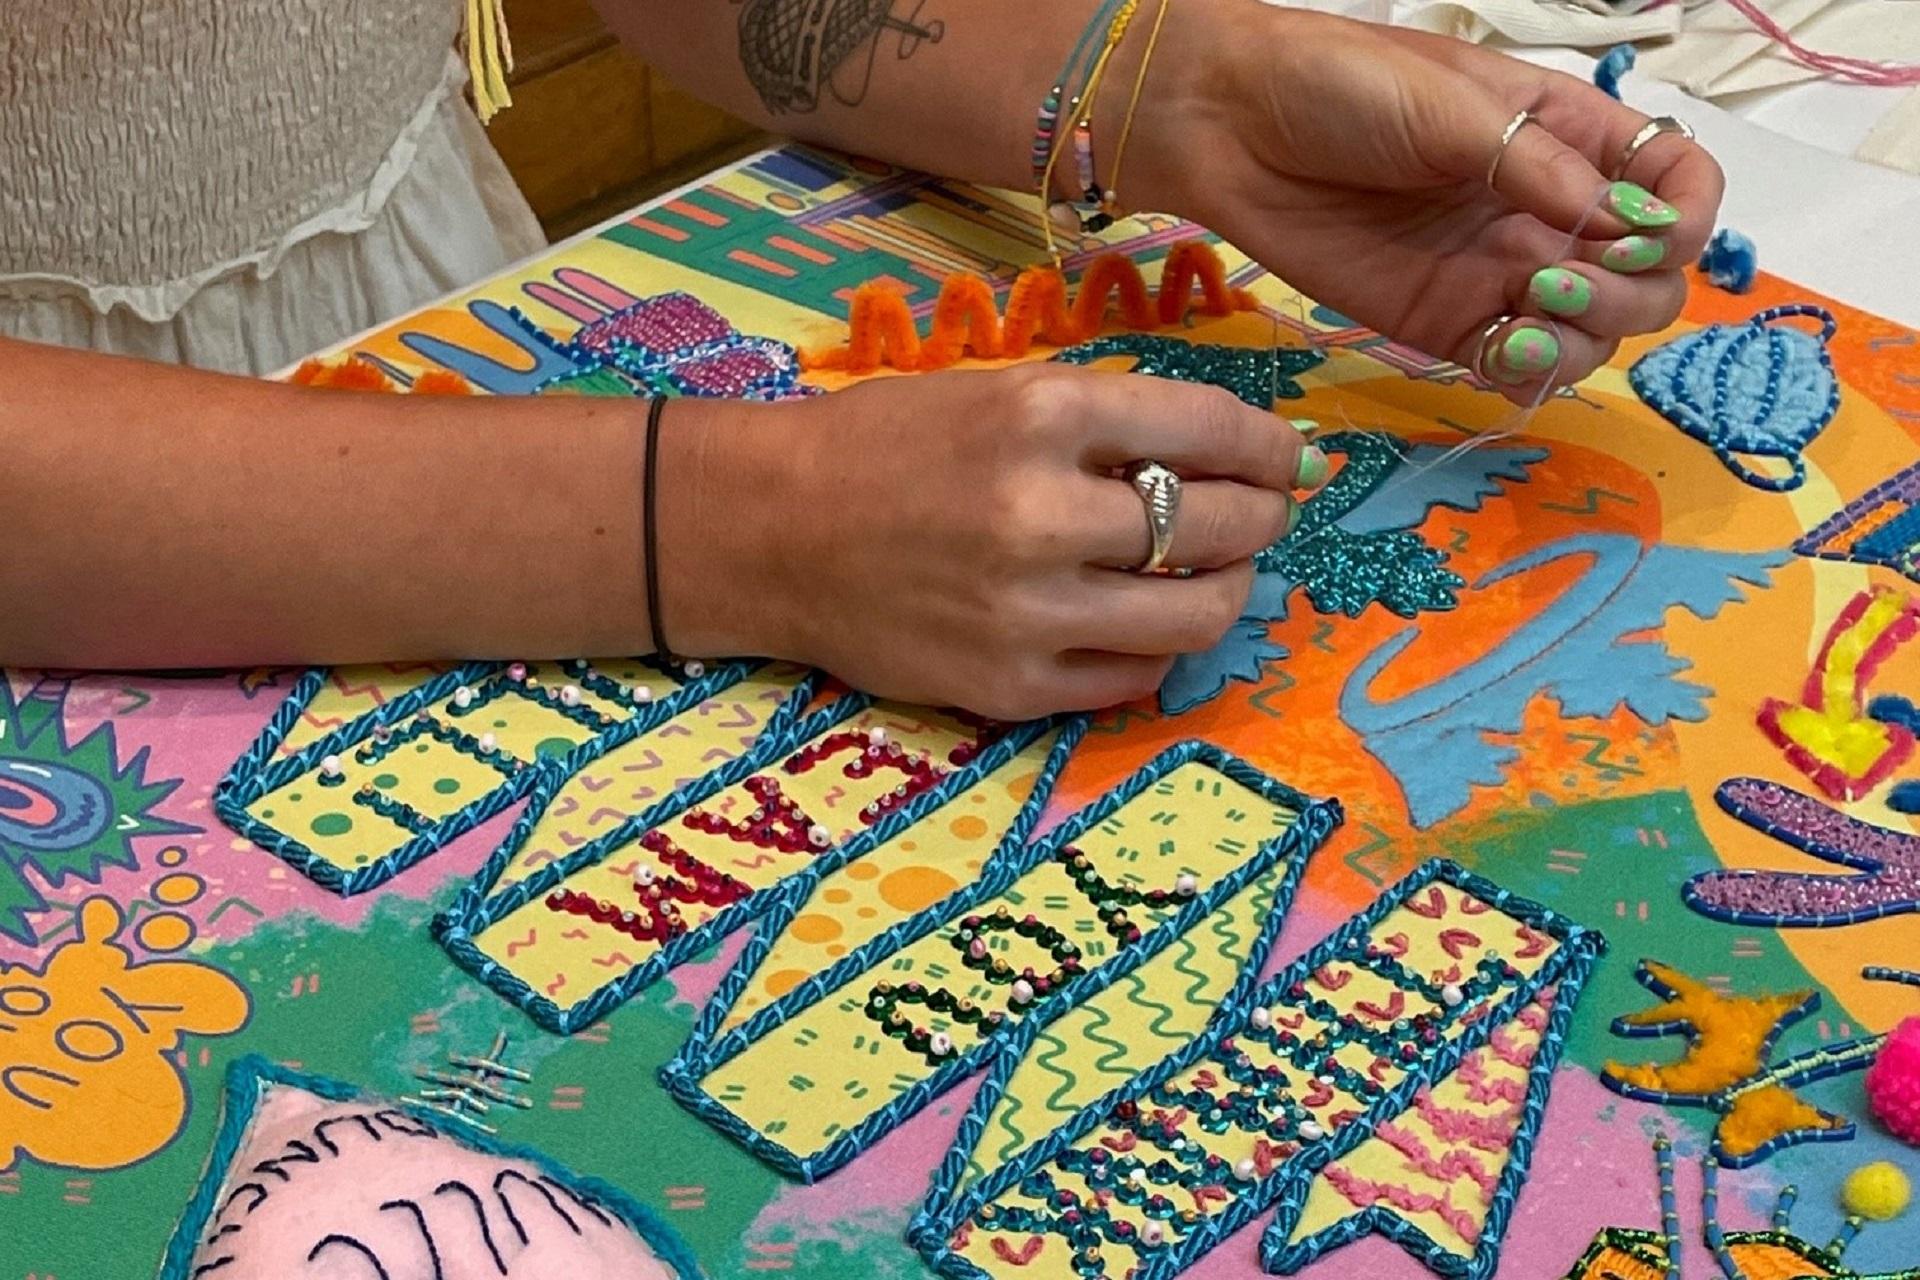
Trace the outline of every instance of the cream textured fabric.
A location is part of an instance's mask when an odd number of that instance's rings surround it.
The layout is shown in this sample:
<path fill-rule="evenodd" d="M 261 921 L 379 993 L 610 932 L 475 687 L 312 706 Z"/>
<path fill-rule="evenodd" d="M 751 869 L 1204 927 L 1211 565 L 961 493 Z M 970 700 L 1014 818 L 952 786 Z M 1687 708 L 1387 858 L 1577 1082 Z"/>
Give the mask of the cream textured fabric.
<path fill-rule="evenodd" d="M 0 333 L 236 371 L 264 372 L 500 268 L 544 244 L 537 224 L 461 96 L 465 72 L 453 52 L 461 15 L 460 0 L 21 0 L 0 5 Z"/>

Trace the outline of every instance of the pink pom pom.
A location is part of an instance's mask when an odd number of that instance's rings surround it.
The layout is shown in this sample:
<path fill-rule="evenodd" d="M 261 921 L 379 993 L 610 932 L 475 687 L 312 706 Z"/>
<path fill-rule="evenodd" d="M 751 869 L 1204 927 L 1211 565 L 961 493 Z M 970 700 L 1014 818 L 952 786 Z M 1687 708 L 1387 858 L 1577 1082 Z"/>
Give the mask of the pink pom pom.
<path fill-rule="evenodd" d="M 1865 1076 L 1864 1083 L 1872 1111 L 1891 1133 L 1909 1143 L 1920 1145 L 1920 1017 L 1908 1017 L 1894 1029 Z"/>

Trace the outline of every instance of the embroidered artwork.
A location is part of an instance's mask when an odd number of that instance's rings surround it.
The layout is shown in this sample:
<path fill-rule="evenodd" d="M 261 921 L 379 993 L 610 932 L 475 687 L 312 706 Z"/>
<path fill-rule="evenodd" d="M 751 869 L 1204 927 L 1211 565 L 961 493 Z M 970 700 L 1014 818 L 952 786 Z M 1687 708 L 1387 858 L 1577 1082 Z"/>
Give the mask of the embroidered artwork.
<path fill-rule="evenodd" d="M 1836 1074 L 1866 1069 L 1886 1037 L 1877 1034 L 1833 1043 L 1776 1061 L 1772 1051 L 1785 1029 L 1819 1008 L 1820 995 L 1811 989 L 1761 996 L 1728 996 L 1671 967 L 1645 959 L 1636 971 L 1636 978 L 1663 1003 L 1615 1018 L 1613 1033 L 1634 1038 L 1684 1034 L 1689 1040 L 1683 1056 L 1672 1063 L 1629 1065 L 1609 1061 L 1602 1073 L 1603 1084 L 1624 1096 L 1663 1104 L 1703 1107 L 1719 1116 L 1710 1151 L 1727 1168 L 1745 1168 L 1792 1144 L 1850 1139 L 1856 1131 L 1851 1121 L 1804 1102 L 1794 1089 Z"/>
<path fill-rule="evenodd" d="M 186 1120 L 189 1102 L 185 1073 L 175 1057 L 185 1036 L 218 1037 L 240 1030 L 250 1015 L 248 994 L 224 972 L 187 960 L 138 961 L 118 939 L 124 923 L 120 908 L 109 898 L 93 897 L 80 904 L 75 938 L 60 945 L 40 970 L 0 963 L 0 1138 L 0 1174 L 23 1158 L 80 1171 L 114 1169 L 144 1160 L 173 1140 Z"/>
<path fill-rule="evenodd" d="M 1760 706 L 1759 725 L 1784 751 L 1789 761 L 1831 797 L 1842 802 L 1862 798 L 1913 755 L 1914 729 L 1895 718 L 1870 717 L 1867 710 L 1868 687 L 1877 669 L 1901 646 L 1920 634 L 1920 605 L 1895 590 L 1882 588 L 1857 594 L 1833 621 L 1797 704 L 1770 697 Z"/>
<path fill-rule="evenodd" d="M 785 343 L 741 334 L 715 310 L 683 291 L 640 298 L 589 272 L 561 267 L 552 281 L 525 284 L 526 295 L 580 325 L 571 338 L 559 341 L 520 309 L 481 298 L 468 303 L 469 314 L 481 327 L 521 355 L 513 365 L 429 333 L 406 333 L 401 340 L 410 351 L 489 393 L 504 395 L 565 394 L 632 396 L 714 396 L 741 399 L 778 399 L 803 393 L 798 354 Z"/>
<path fill-rule="evenodd" d="M 226 1107 L 209 1167 L 169 1245 L 160 1273 L 162 1280 L 190 1280 L 211 1275 L 290 1276 L 315 1272 L 374 1277 L 541 1274 L 597 1280 L 695 1280 L 701 1273 L 683 1243 L 657 1216 L 611 1185 L 574 1176 L 536 1153 L 498 1145 L 468 1126 L 412 1105 L 367 1097 L 349 1086 L 246 1057 L 229 1069 Z"/>
<path fill-rule="evenodd" d="M 1920 583 L 1920 463 L 1915 463 L 1871 489 L 1794 543 L 1798 554 L 1821 559 L 1887 567 Z"/>
<path fill-rule="evenodd" d="M 1505 484 L 1524 482 L 1529 467 L 1547 458 L 1545 449 L 1493 447 L 1470 451 L 1398 442 L 1384 437 L 1344 431 L 1319 437 L 1316 443 L 1331 456 L 1345 460 L 1326 486 L 1306 502 L 1294 533 L 1255 556 L 1256 582 L 1242 618 L 1212 651 L 1178 658 L 1159 694 L 1162 711 L 1177 715 L 1218 696 L 1230 680 L 1256 681 L 1265 666 L 1288 655 L 1267 639 L 1270 625 L 1287 617 L 1294 592 L 1302 587 L 1318 612 L 1355 617 L 1375 603 L 1408 618 L 1427 610 L 1453 609 L 1464 580 L 1446 566 L 1447 556 L 1415 532 L 1438 506 L 1471 513 L 1502 492 Z"/>
<path fill-rule="evenodd" d="M 1695 875 L 1682 887 L 1683 900 L 1697 912 L 1730 923 L 1776 927 L 1818 927 L 1842 925 L 1920 910 L 1920 838 L 1848 817 L 1815 798 L 1760 778 L 1736 778 L 1723 783 L 1715 793 L 1720 807 L 1741 822 L 1819 860 L 1847 868 L 1854 874 L 1822 874 L 1752 869 L 1718 870 Z"/>
<path fill-rule="evenodd" d="M 877 878 L 881 899 L 922 905 L 959 886 L 951 868 L 984 859 L 1007 829 L 1028 830 L 1079 730 L 1048 733 L 1046 724 L 1010 726 L 845 698 L 794 723 L 788 715 L 767 723 L 751 747 L 715 762 L 712 749 L 701 751 L 691 775 L 670 786 L 594 799 L 584 827 L 563 786 L 537 794 L 482 874 L 435 926 L 453 959 L 553 1031 L 570 1033 L 590 1024 L 679 964 L 762 912 L 782 893 L 873 853 L 855 879 Z M 941 828 L 916 823 L 969 791 L 983 802 Z M 843 948 L 849 925 L 823 919 L 804 928 L 808 935 Z M 625 773 L 631 762 L 609 754 L 599 776 Z"/>
<path fill-rule="evenodd" d="M 728 1026 L 730 997 L 748 983 L 780 931 L 798 927 L 789 907 L 770 918 L 751 941 L 662 1080 L 685 1105 L 775 1167 L 810 1181 L 834 1171 L 962 1079 L 987 1065 L 1020 1026 L 1042 1027 L 1146 963 L 1263 879 L 1281 917 L 1308 859 L 1338 818 L 1336 811 L 1260 774 L 1215 748 L 1189 742 L 1167 749 L 1126 782 L 1034 843 L 996 860 L 976 883 L 939 903 L 895 919 L 884 932 L 742 1021 Z"/>
<path fill-rule="evenodd" d="M 884 366 L 909 373 L 945 368 L 967 355 L 985 359 L 1024 357 L 1036 341 L 1066 348 L 1094 337 L 1107 323 L 1110 309 L 1117 302 L 1123 327 L 1143 332 L 1179 324 L 1192 312 L 1219 318 L 1254 306 L 1251 296 L 1231 286 L 1217 251 L 1200 239 L 1174 244 L 1163 261 L 1157 291 L 1151 294 L 1138 266 L 1126 256 L 1106 254 L 1089 261 L 1070 304 L 1066 276 L 1054 266 L 1033 266 L 1021 271 L 1009 286 L 1002 317 L 992 283 L 975 274 L 948 275 L 931 307 L 931 329 L 924 341 L 917 332 L 915 311 L 899 281 L 886 276 L 855 288 L 849 304 L 848 345 L 805 355 L 806 368 L 867 375 Z"/>
<path fill-rule="evenodd" d="M 1173 1276 L 1276 1205 L 1260 1249 L 1263 1270 L 1287 1274 L 1371 1231 L 1385 1233 L 1445 1273 L 1484 1278 L 1495 1264 L 1510 1203 L 1523 1179 L 1565 1027 L 1602 944 L 1594 935 L 1452 865 L 1431 861 L 1278 975 L 1222 1005 L 1203 1033 L 1097 1099 L 1054 1132 L 991 1165 L 958 1160 L 1000 1102 L 999 1086 L 1039 1032 L 1028 1026 L 990 1072 L 911 1234 L 925 1258 L 940 1274 L 972 1280 L 1039 1273 L 1086 1277 Z M 1509 1136 L 1499 1157 L 1484 1149 L 1500 1132 Z"/>
<path fill-rule="evenodd" d="M 49 905 L 42 888 L 57 888 L 70 878 L 97 885 L 105 868 L 138 866 L 137 841 L 143 837 L 195 833 L 198 829 L 157 813 L 180 782 L 147 779 L 149 752 L 143 749 L 122 760 L 111 723 L 83 735 L 70 735 L 64 720 L 64 698 L 38 695 L 16 700 L 4 678 L 0 678 L 0 936 L 32 945 L 37 939 L 30 916 Z"/>
<path fill-rule="evenodd" d="M 1382 338 L 1175 217 L 1148 214 L 1068 237 L 1055 275 L 1045 243 L 1035 197 L 789 146 L 760 153 L 330 352 L 292 381 L 388 393 L 801 395 L 853 385 L 851 311 L 881 378 L 898 350 L 923 367 L 1054 360 L 1203 382 L 1314 424 L 1334 467 L 1290 538 L 1260 552 L 1250 600 L 1226 644 L 1179 660 L 1159 702 L 1010 726 L 877 702 L 816 672 L 747 657 L 665 668 L 619 656 L 384 664 L 324 671 L 0 673 L 0 1229 L 0 1276 L 88 1280 L 149 1274 L 185 1215 L 165 1279 L 413 1280 L 621 1275 L 822 1280 L 942 1273 L 971 1280 L 1169 1280 L 1280 1271 L 1391 1280 L 1560 1277 L 1602 1226 L 1661 1228 L 1608 1205 L 1641 1184 L 1656 1111 L 1688 1126 L 1684 1182 L 1717 1129 L 1728 1157 L 1726 1246 L 1749 1280 L 1911 1271 L 1912 1214 L 1883 1228 L 1920 1115 L 1914 988 L 1861 977 L 1920 969 L 1900 948 L 1920 906 L 1920 840 L 1889 812 L 1920 780 L 1913 756 L 1850 805 L 1780 760 L 1754 719 L 1769 696 L 1795 728 L 1832 717 L 1863 742 L 1920 729 L 1912 644 L 1864 684 L 1844 630 L 1804 699 L 1813 652 L 1856 592 L 1916 588 L 1920 335 L 1838 304 L 1830 357 L 1847 408 L 1801 447 L 1819 363 L 1782 369 L 1778 404 L 1728 415 L 1807 463 L 1789 499 L 1727 480 L 1708 450 L 1633 394 L 1627 367 L 1658 343 L 1710 331 L 1737 401 L 1771 352 L 1819 345 L 1737 322 L 1810 295 L 1762 273 L 1746 299 L 1694 288 L 1681 322 L 1537 407 L 1525 424 L 1457 364 Z M 1629 1235 L 1582 1280 L 1679 1280 Z M 1756 1240 L 1784 1180 L 1799 1186 L 1796 1243 Z M 220 1079 L 245 1057 L 250 1117 L 221 1136 Z M 900 44 L 884 27 L 824 78 L 843 88 Z M 1657 1042 L 1613 1038 L 1609 1019 L 1635 1012 L 1675 1028 Z M 1657 997 L 1626 981 L 1642 953 L 1684 978 Z M 1598 1083 L 1608 1057 L 1664 1101 L 1634 1102 Z M 1637 942 L 1613 974 L 1593 965 L 1601 940 L 1573 920 Z M 1733 454 L 1740 467 L 1790 482 L 1790 458 Z M 686 1255 L 642 1230 L 638 1205 L 675 1227 Z M 470 498 L 500 511 L 523 499 L 510 478 Z M 929 30 L 945 13 L 897 0 L 889 15 Z M 1712 1275 L 1689 1207 L 1686 1268 Z M 1427 860 L 1457 851 L 1500 883 Z M 1812 1011 L 1765 1000 L 1818 990 Z M 855 6 L 822 0 L 823 32 Z"/>
<path fill-rule="evenodd" d="M 346 897 L 376 887 L 521 799 L 545 772 L 570 775 L 621 736 L 650 730 L 694 708 L 743 678 L 749 669 L 734 663 L 708 673 L 698 662 L 672 671 L 640 659 L 594 665 L 578 659 L 564 664 L 474 663 L 373 691 L 373 708 L 355 714 L 375 673 L 314 671 L 307 674 L 217 789 L 216 810 L 232 829 L 296 867 L 325 888 Z M 332 707 L 335 684 L 351 691 L 345 707 Z"/>
<path fill-rule="evenodd" d="M 1850 1215 L 1837 1235 L 1825 1245 L 1812 1243 L 1791 1229 L 1792 1214 L 1799 1197 L 1798 1189 L 1790 1184 L 1779 1193 L 1767 1228 L 1756 1230 L 1727 1230 L 1721 1222 L 1718 1166 L 1710 1159 L 1703 1161 L 1701 1235 L 1722 1280 L 1920 1280 L 1920 1265 L 1869 1275 L 1853 1269 L 1843 1260 L 1862 1227 L 1861 1219 Z M 1681 1230 L 1671 1144 L 1664 1136 L 1654 1141 L 1662 1222 L 1660 1231 L 1618 1227 L 1601 1230 L 1564 1280 L 1683 1280 Z"/>
<path fill-rule="evenodd" d="M 1688 666 L 1656 638 L 1639 638 L 1639 633 L 1659 628 L 1673 607 L 1710 619 L 1742 597 L 1738 582 L 1762 588 L 1783 557 L 1767 553 L 1728 553 L 1662 545 L 1646 546 L 1629 534 L 1574 535 L 1522 556 L 1480 578 L 1476 590 L 1567 559 L 1587 562 L 1577 582 L 1491 651 L 1441 678 L 1397 698 L 1377 699 L 1371 691 L 1419 634 L 1412 628 L 1401 632 L 1359 662 L 1340 693 L 1340 715 L 1399 781 L 1414 825 L 1427 828 L 1467 806 L 1473 786 L 1497 786 L 1518 748 L 1489 740 L 1488 735 L 1518 733 L 1528 703 L 1542 695 L 1555 699 L 1566 717 L 1606 717 L 1623 705 L 1648 724 L 1706 719 L 1709 689 L 1679 678 Z"/>
<path fill-rule="evenodd" d="M 1748 485 L 1770 491 L 1794 490 L 1805 482 L 1806 468 L 1802 453 L 1839 410 L 1839 385 L 1826 347 L 1837 329 L 1833 314 L 1813 305 L 1766 308 L 1741 325 L 1716 324 L 1670 340 L 1642 357 L 1629 371 L 1630 383 L 1645 402 L 1690 435 L 1711 447 L 1730 471 Z M 1751 467 L 1746 458 L 1776 458 L 1789 463 L 1790 473 L 1784 476 Z M 1780 322 L 1803 317 L 1820 322 L 1817 337 Z"/>

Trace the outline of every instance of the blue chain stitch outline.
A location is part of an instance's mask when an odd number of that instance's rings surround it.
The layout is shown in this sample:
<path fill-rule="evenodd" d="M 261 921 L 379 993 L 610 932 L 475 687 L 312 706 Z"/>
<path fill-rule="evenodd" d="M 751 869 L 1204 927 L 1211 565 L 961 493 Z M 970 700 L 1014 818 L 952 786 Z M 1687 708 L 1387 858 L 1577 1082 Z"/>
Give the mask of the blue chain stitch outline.
<path fill-rule="evenodd" d="M 1280 1201 L 1280 1209 L 1266 1236 L 1279 1235 L 1280 1245 L 1262 1241 L 1262 1270 L 1299 1269 L 1357 1236 L 1332 1228 L 1290 1250 L 1283 1244 L 1317 1171 L 1367 1139 L 1380 1121 L 1405 1111 L 1420 1087 L 1457 1069 L 1460 1060 L 1489 1040 L 1494 1029 L 1510 1021 L 1549 984 L 1561 988 L 1555 1011 L 1572 1008 L 1607 944 L 1602 935 L 1444 859 L 1424 862 L 1392 889 L 1265 983 L 1243 991 L 1237 1003 L 1223 1003 L 1202 1035 L 1106 1094 L 961 1193 L 959 1180 L 996 1097 L 991 1077 L 977 1096 L 923 1206 L 909 1226 L 908 1240 L 938 1274 L 957 1280 L 992 1280 L 988 1273 L 946 1247 L 954 1229 L 988 1203 L 1092 1131 L 1120 1100 L 1137 1096 L 1188 1069 L 1238 1029 L 1255 1004 L 1267 1002 L 1353 946 L 1416 891 L 1438 880 L 1475 895 L 1516 919 L 1560 940 L 1561 948 L 1493 1010 L 1437 1051 L 1423 1072 L 1412 1072 L 1325 1144 L 1296 1156 L 1136 1272 L 1133 1280 L 1169 1280 Z M 1461 1270 L 1457 1256 L 1430 1245 L 1423 1261 L 1438 1273 L 1485 1280 L 1522 1179 L 1503 1177 L 1487 1220 L 1494 1241 L 1483 1269 Z M 1544 1118 L 1544 1104 L 1534 1108 L 1532 1090 L 1515 1143 L 1515 1159 L 1523 1160 Z M 1303 1179 L 1293 1166 L 1311 1158 Z"/>
<path fill-rule="evenodd" d="M 1123 781 L 1018 854 L 996 855 L 978 881 L 901 921 L 715 1039 L 714 1033 L 780 930 L 762 927 L 708 1004 L 687 1043 L 659 1072 L 660 1081 L 677 1101 L 776 1169 L 809 1183 L 836 1171 L 950 1088 L 983 1067 L 993 1069 L 1009 1041 L 1005 1033 L 953 1058 L 811 1155 L 801 1156 L 760 1132 L 701 1087 L 699 1080 L 801 1011 L 868 972 L 887 955 L 931 935 L 954 917 L 997 897 L 1019 879 L 1173 771 L 1193 761 L 1205 764 L 1269 801 L 1297 810 L 1298 818 L 1285 832 L 1262 843 L 1237 867 L 1113 959 L 1065 983 L 1029 1010 L 1018 1026 L 1038 1030 L 1146 963 L 1284 858 L 1290 861 L 1269 912 L 1284 921 L 1308 862 L 1343 816 L 1337 801 L 1312 799 L 1213 744 L 1188 739 L 1166 748 Z M 800 904 L 797 894 L 781 907 L 788 920 Z"/>
<path fill-rule="evenodd" d="M 557 776 L 545 780 L 505 841 L 451 907 L 432 921 L 432 933 L 458 965 L 549 1030 L 565 1036 L 589 1026 L 679 965 L 696 956 L 739 927 L 779 908 L 788 896 L 882 845 L 995 772 L 1057 724 L 1070 746 L 1084 730 L 1083 719 L 1034 721 L 1018 725 L 932 788 L 774 884 L 724 908 L 701 925 L 659 947 L 643 962 L 564 1008 L 477 947 L 474 937 L 585 867 L 599 863 L 648 830 L 774 763 L 873 705 L 870 696 L 853 692 L 804 717 L 776 715 L 749 751 L 680 788 L 595 839 L 495 894 L 491 891 L 565 779 Z M 1036 819 L 1069 752 L 1056 746 L 1023 809 Z M 782 711 L 806 705 L 809 697 L 797 696 Z M 808 692 L 816 677 L 809 677 L 801 691 Z"/>
<path fill-rule="evenodd" d="M 167 1244 L 156 1280 L 188 1280 L 188 1270 L 234 1162 L 243 1145 L 266 1086 L 279 1085 L 301 1089 L 332 1102 L 364 1102 L 398 1110 L 458 1144 L 488 1155 L 527 1162 L 570 1191 L 578 1192 L 615 1213 L 680 1280 L 700 1280 L 703 1274 L 687 1243 L 657 1213 L 609 1182 L 576 1173 L 536 1149 L 449 1126 L 445 1114 L 369 1093 L 347 1083 L 272 1063 L 259 1055 L 248 1054 L 232 1060 L 227 1066 L 221 1119 L 202 1176 Z"/>
<path fill-rule="evenodd" d="M 376 725 L 394 725 L 451 695 L 454 690 L 497 673 L 508 664 L 497 662 L 469 662 L 441 674 L 333 730 L 292 755 L 277 761 L 272 757 L 324 686 L 329 667 L 305 671 L 265 728 L 214 788 L 215 814 L 235 832 L 284 861 L 324 889 L 347 898 L 378 887 L 517 802 L 552 773 L 569 775 L 606 750 L 605 740 L 623 731 L 635 734 L 648 731 L 745 678 L 759 663 L 726 662 L 641 709 L 617 726 L 583 741 L 562 758 L 530 762 L 519 773 L 365 865 L 349 869 L 311 849 L 305 842 L 247 812 L 254 802 L 311 771 L 324 756 L 346 751 L 368 738 Z"/>

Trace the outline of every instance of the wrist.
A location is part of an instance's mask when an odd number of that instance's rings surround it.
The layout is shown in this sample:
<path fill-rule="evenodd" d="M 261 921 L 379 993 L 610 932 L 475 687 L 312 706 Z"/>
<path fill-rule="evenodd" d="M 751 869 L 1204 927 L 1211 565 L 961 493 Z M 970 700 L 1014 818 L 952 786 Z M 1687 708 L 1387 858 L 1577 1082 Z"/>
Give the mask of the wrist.
<path fill-rule="evenodd" d="M 1129 211 L 1165 213 L 1205 222 L 1208 186 L 1217 184 L 1234 121 L 1246 115 L 1240 64 L 1250 49 L 1266 44 L 1264 27 L 1280 13 L 1258 0 L 1174 0 L 1151 55 L 1115 194 L 1120 207 Z M 1116 66 L 1102 94 L 1095 126 L 1100 137 L 1117 140 L 1125 124 L 1133 82 L 1148 48 L 1157 0 L 1146 0 L 1116 55 Z"/>
<path fill-rule="evenodd" d="M 657 452 L 655 561 L 648 570 L 656 576 L 662 617 L 656 620 L 676 655 L 698 657 L 745 656 L 797 658 L 795 639 L 783 630 L 795 614 L 781 594 L 791 575 L 780 533 L 795 492 L 783 439 L 792 435 L 789 417 L 805 403 L 772 404 L 688 397 L 666 405 Z"/>

